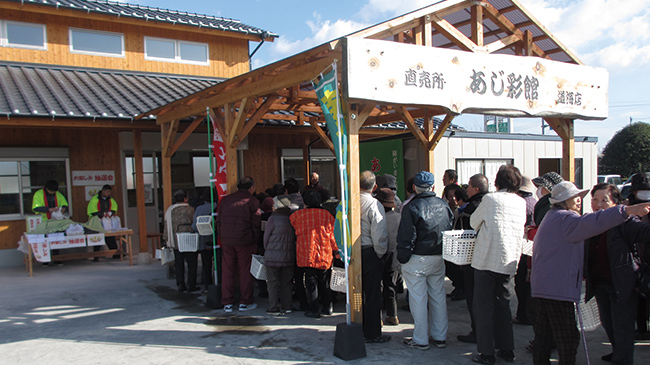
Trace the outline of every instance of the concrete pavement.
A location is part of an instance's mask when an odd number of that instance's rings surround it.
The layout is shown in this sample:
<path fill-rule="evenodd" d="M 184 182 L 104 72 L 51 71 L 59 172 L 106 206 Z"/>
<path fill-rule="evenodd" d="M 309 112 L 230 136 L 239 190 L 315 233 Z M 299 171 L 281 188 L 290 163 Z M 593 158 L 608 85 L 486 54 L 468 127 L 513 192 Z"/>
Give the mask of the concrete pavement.
<path fill-rule="evenodd" d="M 397 364 L 469 364 L 476 351 L 475 345 L 458 342 L 455 336 L 469 332 L 465 302 L 448 302 L 449 321 L 448 346 L 442 350 L 434 347 L 426 351 L 406 348 L 401 344 L 402 338 L 412 334 L 412 320 L 408 312 L 400 310 L 398 314 L 401 322 L 400 326 L 384 326 L 383 331 L 394 338 L 387 344 L 366 344 L 367 358 L 346 362 L 333 356 L 335 325 L 345 321 L 343 296 L 339 295 L 334 315 L 315 319 L 305 317 L 301 311 L 275 317 L 267 315 L 268 300 L 257 297 L 258 309 L 243 313 L 235 311 L 229 314 L 204 307 L 205 297 L 197 293 L 177 293 L 174 280 L 167 279 L 166 270 L 154 259 L 151 265 L 128 266 L 128 261 L 102 259 L 99 263 L 83 260 L 65 262 L 65 266 L 45 268 L 36 265 L 33 279 L 21 268 L 0 269 L 1 304 L 0 311 L 0 364 L 191 364 L 204 363 L 235 364 L 291 364 L 302 363 L 335 364 L 341 363 L 358 364 L 392 363 Z M 610 352 L 604 330 L 600 328 L 587 333 L 591 364 L 604 364 L 599 357 Z M 532 327 L 515 325 L 516 364 L 532 364 L 531 355 L 524 348 L 533 335 Z M 635 362 L 642 365 L 650 356 L 650 343 L 638 343 L 635 349 Z M 587 363 L 581 343 L 578 353 L 578 364 Z M 403 305 L 403 295 L 399 295 L 399 306 Z"/>

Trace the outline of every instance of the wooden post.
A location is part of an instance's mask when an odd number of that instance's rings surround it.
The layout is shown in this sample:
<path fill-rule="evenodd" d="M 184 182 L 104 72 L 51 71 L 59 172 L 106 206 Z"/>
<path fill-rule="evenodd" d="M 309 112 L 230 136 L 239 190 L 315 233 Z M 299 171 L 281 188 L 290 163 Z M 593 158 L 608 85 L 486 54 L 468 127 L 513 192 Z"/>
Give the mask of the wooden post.
<path fill-rule="evenodd" d="M 362 275 L 361 252 L 361 243 L 360 236 L 361 232 L 360 211 L 360 177 L 359 148 L 359 130 L 361 126 L 357 121 L 351 118 L 352 111 L 349 104 L 346 102 L 347 105 L 342 105 L 345 112 L 345 120 L 347 124 L 349 140 L 348 162 L 349 184 L 349 214 L 348 218 L 350 229 L 351 250 L 349 268 L 350 304 L 351 320 L 356 323 L 362 323 Z"/>
<path fill-rule="evenodd" d="M 425 162 L 426 170 L 435 175 L 435 165 L 434 152 L 434 148 L 424 148 L 425 156 Z M 423 132 L 424 136 L 429 143 L 431 143 L 433 136 L 433 120 L 434 122 L 433 116 L 427 116 L 424 120 L 423 126 L 425 127 Z"/>
<path fill-rule="evenodd" d="M 167 154 L 167 149 L 172 147 L 168 143 L 168 139 L 170 132 L 170 124 L 166 123 L 161 124 L 161 142 L 162 150 L 161 154 L 162 176 L 163 204 L 163 212 L 166 212 L 167 208 L 172 205 L 172 189 L 171 168 L 170 155 Z"/>
<path fill-rule="evenodd" d="M 139 249 L 139 253 L 148 253 L 148 248 L 146 220 L 144 179 L 143 168 L 142 134 L 141 130 L 133 130 L 134 148 L 134 154 L 136 178 L 135 184 L 136 188 L 136 200 L 138 215 Z"/>
<path fill-rule="evenodd" d="M 475 5 L 471 7 L 471 22 L 472 26 L 471 31 L 471 38 L 474 43 L 478 46 L 482 47 L 484 44 L 483 16 L 483 7 L 479 5 Z"/>
<path fill-rule="evenodd" d="M 304 186 L 306 186 L 310 183 L 311 163 L 310 159 L 309 158 L 309 146 L 310 142 L 309 135 L 306 135 L 304 139 L 303 150 L 303 170 L 304 182 Z"/>
<path fill-rule="evenodd" d="M 570 181 L 575 182 L 575 150 L 574 127 L 574 121 L 571 119 L 563 119 L 563 121 L 567 127 L 567 131 L 568 133 L 567 138 L 562 138 L 563 153 L 562 168 L 562 172 L 563 178 Z"/>

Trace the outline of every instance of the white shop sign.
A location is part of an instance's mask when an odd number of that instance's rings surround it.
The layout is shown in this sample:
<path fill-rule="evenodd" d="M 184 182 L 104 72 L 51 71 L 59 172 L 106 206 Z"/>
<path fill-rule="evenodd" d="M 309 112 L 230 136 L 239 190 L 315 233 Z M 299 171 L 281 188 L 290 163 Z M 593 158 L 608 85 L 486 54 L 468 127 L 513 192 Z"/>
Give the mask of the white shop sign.
<path fill-rule="evenodd" d="M 442 106 L 454 113 L 466 113 L 516 116 L 559 117 L 577 119 L 605 119 L 608 115 L 608 73 L 605 69 L 553 61 L 535 57 L 475 53 L 376 40 L 348 38 L 348 75 L 348 98 L 353 99 L 363 99 L 393 104 Z"/>
<path fill-rule="evenodd" d="M 96 185 L 102 186 L 106 184 L 111 185 L 111 186 L 115 184 L 115 175 L 114 171 L 72 171 L 72 186 L 91 186 Z"/>

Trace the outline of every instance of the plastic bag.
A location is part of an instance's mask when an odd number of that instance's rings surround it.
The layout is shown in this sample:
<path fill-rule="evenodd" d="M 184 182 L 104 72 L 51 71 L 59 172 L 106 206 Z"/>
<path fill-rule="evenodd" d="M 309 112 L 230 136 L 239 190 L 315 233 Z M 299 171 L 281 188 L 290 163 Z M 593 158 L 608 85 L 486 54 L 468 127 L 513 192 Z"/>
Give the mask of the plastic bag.
<path fill-rule="evenodd" d="M 84 227 L 80 224 L 71 224 L 65 231 L 67 236 L 74 236 L 83 235 L 84 233 Z"/>
<path fill-rule="evenodd" d="M 119 216 L 114 215 L 110 217 L 112 230 L 117 230 L 121 229 L 121 221 Z"/>
<path fill-rule="evenodd" d="M 51 213 L 51 219 L 56 220 L 60 220 L 64 219 L 64 217 L 63 213 L 59 210 L 55 210 L 55 211 Z"/>
<path fill-rule="evenodd" d="M 110 218 L 108 217 L 103 217 L 101 221 L 102 221 L 102 225 L 103 229 L 107 231 L 111 231 L 112 229 L 112 223 Z"/>

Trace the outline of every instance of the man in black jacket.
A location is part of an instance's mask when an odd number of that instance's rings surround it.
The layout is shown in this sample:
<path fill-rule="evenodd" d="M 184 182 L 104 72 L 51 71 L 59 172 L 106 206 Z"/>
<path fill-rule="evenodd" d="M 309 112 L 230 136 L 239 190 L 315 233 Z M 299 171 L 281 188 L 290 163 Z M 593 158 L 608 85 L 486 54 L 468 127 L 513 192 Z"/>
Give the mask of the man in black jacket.
<path fill-rule="evenodd" d="M 483 197 L 487 194 L 489 187 L 489 182 L 485 175 L 481 174 L 476 174 L 471 177 L 469 181 L 467 191 L 468 199 L 468 203 L 459 215 L 454 229 L 472 229 L 469 223 L 471 215 L 476 209 L 480 203 Z M 464 275 L 465 291 L 465 297 L 470 316 L 471 332 L 466 335 L 458 335 L 457 339 L 462 342 L 469 343 L 476 343 L 475 325 L 474 321 L 473 308 L 474 274 L 474 270 L 469 264 L 461 266 Z"/>
<path fill-rule="evenodd" d="M 416 194 L 412 200 L 403 209 L 397 237 L 397 253 L 398 261 L 403 264 L 402 269 L 402 274 L 409 289 L 409 304 L 414 323 L 413 337 L 405 339 L 402 343 L 407 347 L 425 350 L 429 348 L 429 336 L 431 336 L 435 346 L 439 348 L 446 347 L 446 339 L 448 323 L 444 283 L 445 271 L 442 256 L 442 231 L 451 230 L 453 223 L 453 214 L 448 205 L 433 192 L 434 176 L 430 172 L 422 171 L 415 176 L 414 182 Z M 430 306 L 428 300 L 433 300 Z M 433 327 L 429 329 L 429 322 Z"/>

